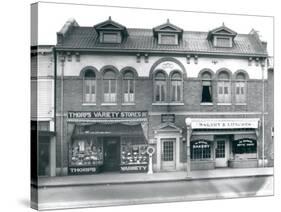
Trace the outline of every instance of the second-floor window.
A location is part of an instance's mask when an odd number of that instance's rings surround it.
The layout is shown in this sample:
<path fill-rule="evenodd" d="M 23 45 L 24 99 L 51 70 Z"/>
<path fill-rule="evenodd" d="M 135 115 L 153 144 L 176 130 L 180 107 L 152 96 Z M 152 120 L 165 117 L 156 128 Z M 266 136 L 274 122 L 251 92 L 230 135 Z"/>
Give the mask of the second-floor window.
<path fill-rule="evenodd" d="M 229 74 L 225 71 L 223 71 L 219 73 L 217 85 L 218 93 L 218 103 L 231 103 L 231 87 L 230 78 Z"/>
<path fill-rule="evenodd" d="M 201 75 L 202 81 L 202 85 L 201 102 L 204 103 L 211 103 L 212 101 L 212 87 L 211 74 L 209 72 L 205 72 Z"/>
<path fill-rule="evenodd" d="M 114 71 L 110 70 L 106 70 L 104 73 L 103 80 L 103 97 L 104 103 L 116 103 L 117 99 L 117 85 L 116 74 Z"/>
<path fill-rule="evenodd" d="M 95 103 L 96 101 L 96 76 L 93 70 L 86 70 L 84 76 L 84 102 L 87 103 Z"/>
<path fill-rule="evenodd" d="M 246 86 L 245 75 L 243 73 L 239 73 L 239 75 L 238 73 L 236 77 L 235 88 L 235 99 L 236 103 L 246 103 Z"/>
<path fill-rule="evenodd" d="M 171 101 L 174 102 L 182 102 L 183 98 L 183 84 L 182 77 L 181 73 L 177 72 L 174 72 L 171 77 Z"/>
<path fill-rule="evenodd" d="M 123 99 L 124 103 L 133 103 L 135 100 L 135 88 L 134 73 L 131 71 L 126 71 L 123 76 Z"/>
<path fill-rule="evenodd" d="M 158 71 L 154 76 L 154 101 L 157 102 L 165 102 L 166 100 L 167 82 L 166 75 L 162 71 Z"/>

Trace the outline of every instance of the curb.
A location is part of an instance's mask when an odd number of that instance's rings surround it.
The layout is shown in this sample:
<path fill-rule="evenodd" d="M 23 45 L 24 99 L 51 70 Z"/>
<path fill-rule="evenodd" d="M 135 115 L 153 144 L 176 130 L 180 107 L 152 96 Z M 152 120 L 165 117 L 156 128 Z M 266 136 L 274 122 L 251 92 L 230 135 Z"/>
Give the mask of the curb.
<path fill-rule="evenodd" d="M 152 183 L 156 183 L 175 182 L 189 181 L 202 180 L 222 179 L 236 178 L 261 177 L 266 177 L 273 176 L 273 174 L 255 174 L 254 175 L 250 175 L 230 176 L 210 177 L 204 177 L 194 178 L 190 177 L 184 178 L 174 179 L 154 180 L 145 180 L 139 181 L 141 180 L 132 181 L 128 181 L 110 182 L 106 182 L 94 183 L 96 182 L 88 183 L 75 183 L 61 184 L 51 185 L 53 184 L 45 185 L 37 185 L 33 183 L 30 185 L 36 188 L 46 188 L 65 187 L 69 187 L 74 186 L 72 187 L 83 186 L 93 186 L 97 185 L 98 186 L 105 185 L 110 186 L 108 185 L 113 185 L 132 184 L 137 184 Z"/>

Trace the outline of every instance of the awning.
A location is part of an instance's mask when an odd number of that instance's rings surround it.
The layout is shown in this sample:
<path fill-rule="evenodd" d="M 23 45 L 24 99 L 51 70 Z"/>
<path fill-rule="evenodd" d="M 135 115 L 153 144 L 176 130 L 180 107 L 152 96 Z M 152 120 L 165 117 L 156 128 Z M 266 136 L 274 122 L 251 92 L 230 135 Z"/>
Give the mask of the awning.
<path fill-rule="evenodd" d="M 115 136 L 134 137 L 141 137 L 146 143 L 146 141 L 143 130 L 141 124 L 130 125 L 119 123 L 101 124 L 103 123 L 96 123 L 94 124 L 76 124 L 75 127 L 74 132 L 72 136 L 74 138 L 79 138 L 93 136 Z"/>

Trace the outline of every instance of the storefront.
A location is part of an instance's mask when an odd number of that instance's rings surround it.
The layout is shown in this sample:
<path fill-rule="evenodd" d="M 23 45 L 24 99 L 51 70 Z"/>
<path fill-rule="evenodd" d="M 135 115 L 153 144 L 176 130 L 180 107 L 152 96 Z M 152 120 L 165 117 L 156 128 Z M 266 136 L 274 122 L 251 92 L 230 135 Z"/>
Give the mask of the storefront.
<path fill-rule="evenodd" d="M 91 112 L 68 112 L 68 127 L 69 149 L 69 161 L 68 172 L 70 175 L 75 174 L 88 174 L 104 172 L 119 172 L 123 173 L 134 172 L 148 172 L 148 158 L 146 150 L 148 146 L 147 137 L 147 112 L 143 111 L 125 112 Z"/>
<path fill-rule="evenodd" d="M 186 127 L 190 132 L 190 164 L 191 170 L 220 168 L 227 167 L 235 168 L 258 167 L 258 153 L 257 149 L 259 141 L 259 119 L 252 119 L 246 118 L 244 119 L 190 119 L 190 125 Z"/>

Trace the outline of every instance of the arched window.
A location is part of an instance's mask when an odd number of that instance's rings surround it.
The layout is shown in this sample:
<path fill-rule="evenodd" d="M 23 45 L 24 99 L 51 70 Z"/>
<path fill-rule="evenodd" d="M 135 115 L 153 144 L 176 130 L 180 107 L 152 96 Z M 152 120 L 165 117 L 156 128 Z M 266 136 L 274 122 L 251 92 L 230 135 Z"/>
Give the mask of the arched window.
<path fill-rule="evenodd" d="M 211 103 L 212 101 L 212 80 L 211 82 L 212 78 L 211 73 L 207 72 L 209 71 L 204 71 L 206 72 L 203 72 L 201 76 L 202 82 L 202 89 L 201 102 L 204 103 Z"/>
<path fill-rule="evenodd" d="M 221 103 L 231 103 L 231 86 L 229 73 L 225 71 L 221 71 L 218 76 L 218 81 L 217 85 L 218 93 L 218 102 Z"/>
<path fill-rule="evenodd" d="M 107 103 L 116 103 L 117 99 L 117 82 L 116 77 L 117 79 L 116 73 L 112 70 L 109 69 L 105 71 L 103 77 L 103 88 L 104 102 Z"/>
<path fill-rule="evenodd" d="M 123 76 L 123 99 L 124 103 L 133 103 L 135 100 L 135 86 L 134 73 L 131 71 L 126 71 Z"/>
<path fill-rule="evenodd" d="M 84 92 L 84 102 L 87 103 L 95 103 L 96 101 L 96 76 L 94 71 L 90 69 L 89 69 L 84 72 L 83 90 Z"/>
<path fill-rule="evenodd" d="M 235 99 L 236 103 L 245 103 L 246 101 L 246 78 L 244 73 L 239 73 L 236 75 L 235 90 Z"/>
<path fill-rule="evenodd" d="M 171 75 L 171 101 L 174 102 L 182 102 L 183 98 L 183 86 L 182 75 L 179 71 L 175 72 Z"/>
<path fill-rule="evenodd" d="M 163 71 L 159 71 L 155 73 L 154 78 L 154 101 L 157 102 L 165 102 L 166 100 L 167 82 L 166 76 L 164 72 Z"/>

